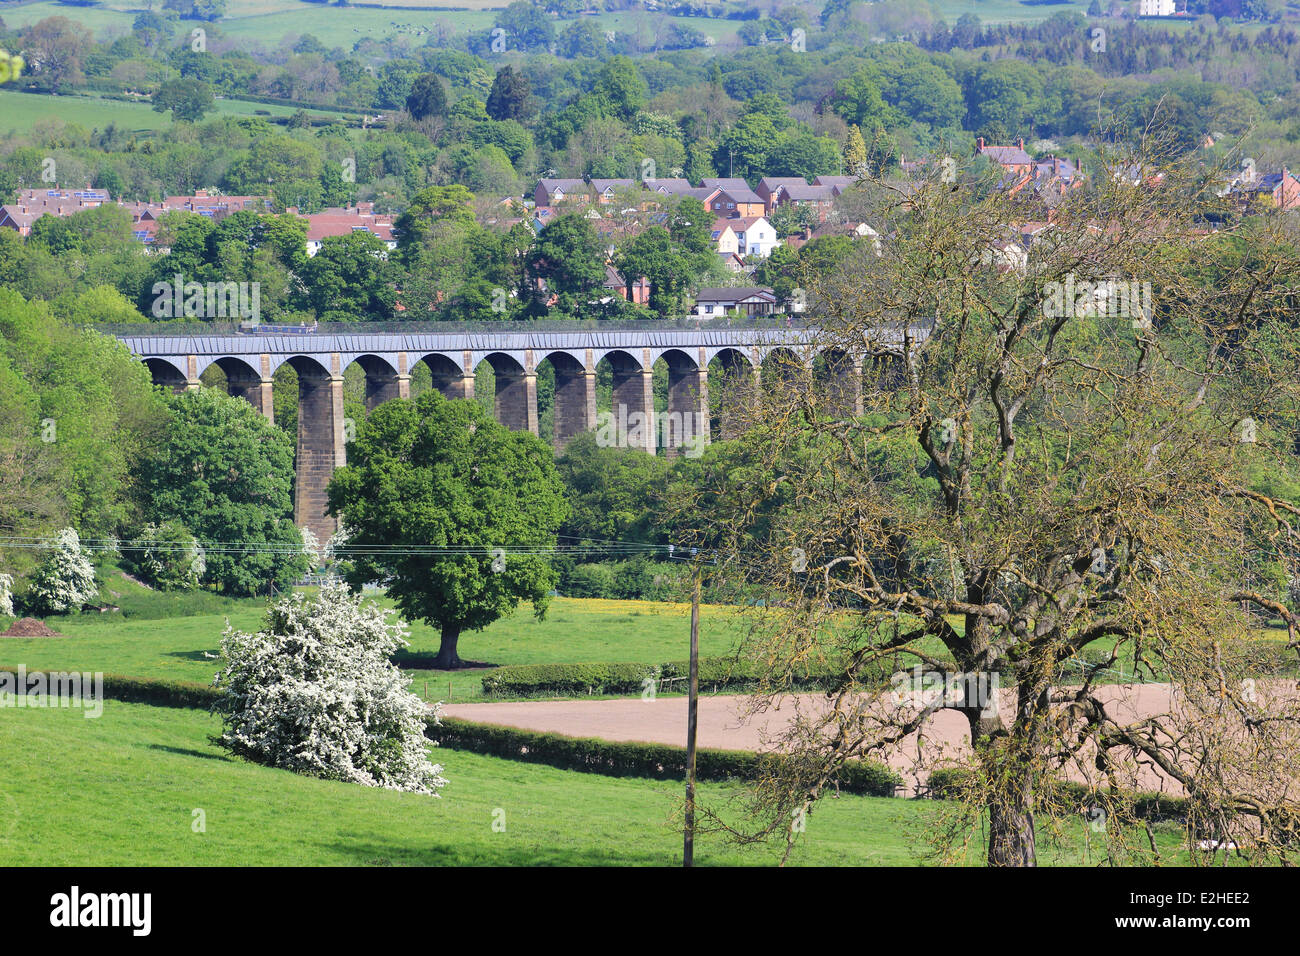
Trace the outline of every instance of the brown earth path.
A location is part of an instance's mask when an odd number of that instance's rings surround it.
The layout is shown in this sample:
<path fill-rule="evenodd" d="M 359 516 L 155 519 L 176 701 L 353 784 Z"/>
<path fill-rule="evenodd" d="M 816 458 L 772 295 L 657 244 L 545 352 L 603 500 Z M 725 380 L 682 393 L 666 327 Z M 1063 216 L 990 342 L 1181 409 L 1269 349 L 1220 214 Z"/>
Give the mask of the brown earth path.
<path fill-rule="evenodd" d="M 687 700 L 683 697 L 640 699 L 579 700 L 455 704 L 444 707 L 444 715 L 478 722 L 578 737 L 594 737 L 616 742 L 633 741 L 686 746 Z M 771 709 L 746 719 L 745 706 L 751 698 L 743 696 L 701 696 L 699 709 L 698 744 L 703 748 L 753 751 L 763 749 L 766 737 L 780 733 L 796 712 L 813 713 L 827 706 L 823 695 L 800 694 L 779 698 Z M 966 719 L 954 710 L 939 710 L 926 724 L 924 741 L 912 735 L 887 753 L 884 760 L 904 777 L 903 795 L 914 795 L 936 765 L 969 752 L 969 731 Z M 1170 684 L 1151 684 L 1099 686 L 1095 692 L 1115 717 L 1125 721 L 1167 713 L 1171 704 Z M 1176 793 L 1180 789 L 1148 767 L 1139 771 L 1139 786 Z M 999 700 L 1004 713 L 1010 713 L 1011 693 L 1004 689 Z"/>

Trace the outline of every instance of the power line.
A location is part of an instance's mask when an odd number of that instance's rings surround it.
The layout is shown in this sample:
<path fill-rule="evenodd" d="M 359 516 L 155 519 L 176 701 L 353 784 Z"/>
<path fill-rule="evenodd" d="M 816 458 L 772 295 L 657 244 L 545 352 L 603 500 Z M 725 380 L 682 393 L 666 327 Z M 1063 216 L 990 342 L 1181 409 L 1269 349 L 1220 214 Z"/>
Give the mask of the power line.
<path fill-rule="evenodd" d="M 495 546 L 454 544 L 450 545 L 342 545 L 324 550 L 337 557 L 478 556 L 482 557 L 556 555 L 666 555 L 671 557 L 681 550 L 672 545 L 609 541 L 577 545 L 506 544 Z M 150 550 L 162 552 L 189 552 L 197 549 L 209 554 L 279 554 L 298 555 L 308 553 L 302 546 L 261 541 L 248 542 L 216 541 L 166 541 L 148 539 L 82 538 L 79 543 L 82 549 L 93 552 L 110 552 L 126 550 Z M 59 545 L 58 537 L 0 536 L 0 547 L 22 550 L 52 550 Z"/>

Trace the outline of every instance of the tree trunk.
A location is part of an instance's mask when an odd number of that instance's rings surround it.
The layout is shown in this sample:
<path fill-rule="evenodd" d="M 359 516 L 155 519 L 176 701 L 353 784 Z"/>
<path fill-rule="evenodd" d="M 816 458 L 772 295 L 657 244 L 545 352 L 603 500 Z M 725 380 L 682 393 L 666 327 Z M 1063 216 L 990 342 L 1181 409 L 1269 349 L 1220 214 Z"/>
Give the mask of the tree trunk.
<path fill-rule="evenodd" d="M 991 788 L 987 798 L 989 837 L 987 864 L 992 867 L 1036 867 L 1036 844 L 1033 807 L 1034 803 L 1035 773 L 1011 740 L 996 738 L 983 748 L 983 768 L 986 784 Z"/>
<path fill-rule="evenodd" d="M 434 668 L 443 670 L 452 669 L 459 666 L 462 662 L 457 653 L 457 645 L 460 632 L 459 626 L 446 624 L 442 626 L 439 651 L 434 663 Z"/>
<path fill-rule="evenodd" d="M 993 867 L 1036 867 L 1036 850 L 1033 813 L 1026 800 L 995 800 L 990 805 L 990 825 L 987 863 Z"/>

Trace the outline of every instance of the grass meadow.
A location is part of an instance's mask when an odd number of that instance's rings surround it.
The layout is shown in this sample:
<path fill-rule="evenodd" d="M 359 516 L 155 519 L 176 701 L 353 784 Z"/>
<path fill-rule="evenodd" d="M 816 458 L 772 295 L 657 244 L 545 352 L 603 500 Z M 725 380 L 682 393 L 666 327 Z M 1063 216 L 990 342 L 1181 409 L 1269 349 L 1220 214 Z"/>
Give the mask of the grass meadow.
<path fill-rule="evenodd" d="M 227 621 L 238 630 L 254 631 L 264 618 L 264 599 L 232 600 L 205 593 L 190 594 L 150 592 L 112 570 L 100 572 L 108 579 L 101 589 L 101 599 L 121 605 L 120 612 L 82 614 L 48 620 L 63 638 L 0 638 L 0 663 L 31 669 L 97 671 L 122 675 L 210 683 L 220 663 L 207 655 L 216 655 Z M 528 604 L 480 632 L 462 634 L 459 648 L 462 659 L 494 665 L 581 662 L 659 662 L 685 659 L 689 651 L 689 607 L 655 602 L 554 598 L 544 619 L 538 622 Z M 446 672 L 407 666 L 414 691 L 430 699 L 464 702 L 484 699 L 480 682 L 487 669 L 473 668 Z M 701 655 L 725 656 L 741 632 L 728 609 L 705 606 L 702 611 Z M 409 623 L 411 655 L 435 655 L 439 644 L 438 632 L 422 622 Z"/>
<path fill-rule="evenodd" d="M 496 12 L 507 5 L 507 0 L 384 0 L 384 6 L 320 4 L 297 0 L 228 0 L 226 16 L 214 24 L 185 20 L 178 22 L 178 35 L 200 25 L 214 37 L 226 37 L 272 50 L 285 40 L 310 32 L 326 46 L 350 49 L 360 39 L 404 38 L 415 48 L 434 36 L 454 37 L 491 28 Z M 27 26 L 49 16 L 67 16 L 97 34 L 128 32 L 140 8 L 139 0 L 102 0 L 93 6 L 73 7 L 48 0 L 16 6 L 0 3 L 0 14 L 11 28 Z M 1060 11 L 1086 12 L 1089 0 L 1064 0 L 1058 3 L 1026 3 L 1021 0 L 924 0 L 907 5 L 912 13 L 928 9 L 932 16 L 952 24 L 964 13 L 974 14 L 986 23 L 1040 21 Z M 744 21 L 723 18 L 681 17 L 638 10 L 601 13 L 594 18 L 603 29 L 652 37 L 672 23 L 695 28 L 724 48 L 737 42 L 737 32 Z M 557 31 L 572 21 L 556 21 Z"/>
<path fill-rule="evenodd" d="M 71 94 L 57 95 L 0 91 L 0 135 L 31 130 L 38 122 L 55 120 L 80 126 L 87 130 L 103 129 L 112 124 L 119 128 L 139 133 L 150 132 L 169 128 L 172 122 L 171 114 L 155 112 L 147 102 L 130 102 L 105 98 L 91 94 Z M 214 110 L 205 117 L 210 119 L 220 115 L 245 116 L 287 116 L 296 112 L 297 108 L 235 99 L 217 99 Z M 341 115 L 327 110 L 306 109 L 309 116 L 335 117 Z"/>
<path fill-rule="evenodd" d="M 91 720 L 75 709 L 0 709 L 0 866 L 199 865 L 260 866 L 301 865 L 680 865 L 682 784 L 580 773 L 445 749 L 432 752 L 449 782 L 438 798 L 384 791 L 258 766 L 229 756 L 212 742 L 220 721 L 204 712 L 107 701 L 102 716 Z M 948 807 L 939 801 L 844 796 L 824 799 L 813 809 L 790 862 L 796 865 L 912 866 L 926 863 L 926 838 Z M 1106 857 L 1082 821 L 1053 840 L 1043 831 L 1042 864 L 1097 864 Z M 702 834 L 695 843 L 698 865 L 773 865 L 778 855 L 773 847 L 740 848 L 717 834 Z M 722 807 L 740 788 L 702 783 L 700 801 Z M 1178 835 L 1158 834 L 1162 853 L 1178 856 Z M 981 863 L 980 834 L 974 833 L 966 862 Z"/>
<path fill-rule="evenodd" d="M 433 751 L 449 782 L 439 798 L 382 791 L 260 767 L 229 755 L 213 742 L 221 721 L 207 712 L 107 700 L 100 717 L 88 720 L 79 709 L 0 708 L 0 865 L 677 865 L 680 861 L 681 783 L 595 775 L 446 749 Z M 120 611 L 48 619 L 64 638 L 0 639 L 0 664 L 43 670 L 76 670 L 208 682 L 218 667 L 215 655 L 226 620 L 245 630 L 258 626 L 264 601 L 149 591 L 105 565 L 101 599 L 119 604 Z M 559 598 L 540 623 L 525 609 L 461 640 L 462 657 L 499 664 L 590 661 L 660 661 L 685 657 L 688 609 L 681 605 Z M 908 866 L 932 863 L 927 841 L 953 809 L 942 801 L 842 796 L 818 803 L 790 863 Z M 1105 861 L 1105 847 L 1080 819 L 1041 834 L 1040 863 L 1094 866 Z M 480 669 L 450 673 L 410 671 L 417 693 L 428 679 L 430 697 L 458 701 L 482 699 Z M 776 848 L 740 848 L 714 833 L 696 839 L 700 865 L 772 865 Z M 741 631 L 726 609 L 704 606 L 701 630 L 702 654 L 724 655 Z M 1172 826 L 1154 834 L 1164 862 L 1186 862 L 1180 835 Z M 699 787 L 704 804 L 722 808 L 743 793 L 741 786 L 711 783 Z M 412 626 L 412 651 L 434 651 L 438 637 L 429 627 Z M 976 828 L 961 863 L 981 864 L 984 834 Z"/>

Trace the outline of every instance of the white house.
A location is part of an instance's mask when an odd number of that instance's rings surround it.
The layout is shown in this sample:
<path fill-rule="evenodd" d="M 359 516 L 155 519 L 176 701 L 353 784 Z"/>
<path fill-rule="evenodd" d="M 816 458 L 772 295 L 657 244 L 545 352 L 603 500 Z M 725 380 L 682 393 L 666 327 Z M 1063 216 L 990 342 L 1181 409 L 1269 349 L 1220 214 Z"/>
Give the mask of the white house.
<path fill-rule="evenodd" d="M 1176 8 L 1176 0 L 1139 0 L 1139 17 L 1160 17 L 1173 16 Z"/>
<path fill-rule="evenodd" d="M 732 311 L 738 312 L 743 316 L 768 315 L 776 311 L 777 306 L 776 297 L 772 289 L 764 287 L 735 287 L 731 288 L 701 288 L 695 298 L 695 305 L 692 315 L 702 318 L 719 318 Z"/>
<path fill-rule="evenodd" d="M 727 222 L 736 236 L 738 247 L 736 251 L 743 256 L 756 256 L 765 259 L 779 243 L 774 227 L 763 216 L 732 219 Z"/>

